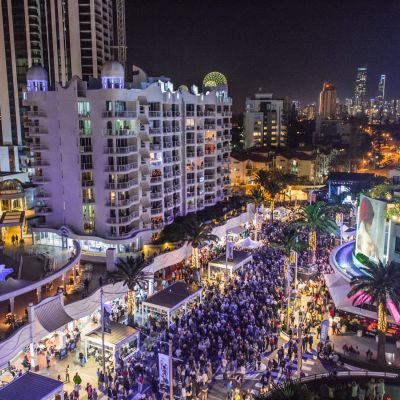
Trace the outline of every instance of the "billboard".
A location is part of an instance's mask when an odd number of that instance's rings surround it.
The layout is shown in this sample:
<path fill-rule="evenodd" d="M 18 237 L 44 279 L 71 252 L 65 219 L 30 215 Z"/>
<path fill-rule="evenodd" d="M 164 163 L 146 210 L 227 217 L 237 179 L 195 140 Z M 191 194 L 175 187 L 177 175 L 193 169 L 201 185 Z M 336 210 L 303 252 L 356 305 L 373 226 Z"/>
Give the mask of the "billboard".
<path fill-rule="evenodd" d="M 158 354 L 159 368 L 159 380 L 161 385 L 165 385 L 169 386 L 170 384 L 170 372 L 169 367 L 170 369 L 170 363 L 169 356 L 161 353 Z"/>
<path fill-rule="evenodd" d="M 360 204 L 358 210 L 358 221 L 356 243 L 356 254 L 360 253 L 375 261 L 382 260 L 385 252 L 385 228 L 387 203 L 379 200 L 373 199 L 363 195 L 360 195 Z"/>

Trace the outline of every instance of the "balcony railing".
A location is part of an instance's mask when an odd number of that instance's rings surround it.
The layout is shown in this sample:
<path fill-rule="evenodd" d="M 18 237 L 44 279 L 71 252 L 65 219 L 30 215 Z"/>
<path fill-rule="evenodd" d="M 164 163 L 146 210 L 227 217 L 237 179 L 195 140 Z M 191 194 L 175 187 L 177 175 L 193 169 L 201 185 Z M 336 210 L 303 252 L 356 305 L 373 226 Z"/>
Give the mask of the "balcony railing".
<path fill-rule="evenodd" d="M 112 172 L 116 173 L 121 172 L 126 172 L 137 169 L 138 167 L 138 162 L 132 162 L 134 163 L 130 163 L 122 165 L 107 165 L 105 168 L 105 172 Z"/>
<path fill-rule="evenodd" d="M 94 181 L 92 180 L 82 180 L 81 186 L 82 185 L 84 187 L 90 187 L 94 185 Z"/>
<path fill-rule="evenodd" d="M 137 115 L 136 111 L 114 111 L 116 112 L 110 111 L 105 111 L 102 113 L 102 117 L 107 118 L 136 118 L 137 116 Z"/>
<path fill-rule="evenodd" d="M 114 190 L 125 189 L 133 187 L 138 185 L 138 180 L 136 179 L 132 179 L 126 182 L 110 182 L 106 183 L 105 188 L 108 189 Z"/>
<path fill-rule="evenodd" d="M 126 137 L 133 136 L 135 135 L 135 131 L 131 129 L 103 129 L 103 136 L 112 137 Z"/>
<path fill-rule="evenodd" d="M 125 154 L 137 152 L 137 146 L 135 145 L 129 145 L 131 146 L 121 147 L 110 147 L 106 146 L 105 149 L 105 153 L 108 154 Z"/>
<path fill-rule="evenodd" d="M 157 214 L 163 213 L 162 212 L 162 207 L 153 207 L 155 208 L 151 208 L 151 213 L 152 215 Z"/>
<path fill-rule="evenodd" d="M 116 207 L 116 208 L 120 207 L 124 207 L 132 205 L 138 202 L 139 202 L 139 197 L 138 195 L 134 195 L 124 200 L 118 200 L 116 199 L 108 202 L 105 204 L 109 207 Z"/>

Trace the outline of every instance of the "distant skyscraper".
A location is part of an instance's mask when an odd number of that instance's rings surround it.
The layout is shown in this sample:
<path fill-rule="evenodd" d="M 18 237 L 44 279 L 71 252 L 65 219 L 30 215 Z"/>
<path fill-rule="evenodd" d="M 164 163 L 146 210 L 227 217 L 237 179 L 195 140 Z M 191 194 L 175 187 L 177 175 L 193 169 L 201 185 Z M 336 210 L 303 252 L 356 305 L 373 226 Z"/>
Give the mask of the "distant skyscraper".
<path fill-rule="evenodd" d="M 378 85 L 378 94 L 376 100 L 379 105 L 382 105 L 385 99 L 386 80 L 386 75 L 384 74 L 383 73 L 380 77 Z"/>
<path fill-rule="evenodd" d="M 320 93 L 319 114 L 322 118 L 327 119 L 334 119 L 336 115 L 336 103 L 337 95 L 335 87 L 330 83 L 326 82 L 323 84 L 323 88 Z"/>
<path fill-rule="evenodd" d="M 355 87 L 354 100 L 354 109 L 355 113 L 359 113 L 363 112 L 366 93 L 367 72 L 367 68 L 365 67 L 358 67 L 357 70 L 357 74 Z"/>
<path fill-rule="evenodd" d="M 70 0 L 66 1 L 42 0 L 0 0 L 0 111 L 1 115 L 0 144 L 0 171 L 19 171 L 18 147 L 24 145 L 24 109 L 22 105 L 22 94 L 25 87 L 25 78 L 28 67 L 40 63 L 48 72 L 49 85 L 53 87 L 56 82 L 64 85 L 74 74 L 85 79 L 99 76 L 101 66 L 108 60 L 112 59 L 114 22 L 113 15 L 113 0 L 94 1 L 90 0 Z"/>

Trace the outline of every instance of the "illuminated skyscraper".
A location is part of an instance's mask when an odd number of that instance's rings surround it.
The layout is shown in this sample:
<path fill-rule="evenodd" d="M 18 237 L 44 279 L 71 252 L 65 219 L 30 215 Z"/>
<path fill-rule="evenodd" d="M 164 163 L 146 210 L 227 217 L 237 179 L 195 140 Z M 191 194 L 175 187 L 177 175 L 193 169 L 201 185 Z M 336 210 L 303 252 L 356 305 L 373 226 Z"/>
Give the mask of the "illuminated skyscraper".
<path fill-rule="evenodd" d="M 386 78 L 386 77 L 385 73 L 380 76 L 378 87 L 378 94 L 376 100 L 376 102 L 380 105 L 382 105 L 385 99 Z"/>
<path fill-rule="evenodd" d="M 323 84 L 323 88 L 320 93 L 319 114 L 322 118 L 327 119 L 334 119 L 336 115 L 336 101 L 337 95 L 335 87 L 330 83 L 326 82 Z"/>
<path fill-rule="evenodd" d="M 355 87 L 354 102 L 354 111 L 355 113 L 359 113 L 363 112 L 366 93 L 367 71 L 367 67 L 358 67 L 357 70 L 357 74 Z"/>

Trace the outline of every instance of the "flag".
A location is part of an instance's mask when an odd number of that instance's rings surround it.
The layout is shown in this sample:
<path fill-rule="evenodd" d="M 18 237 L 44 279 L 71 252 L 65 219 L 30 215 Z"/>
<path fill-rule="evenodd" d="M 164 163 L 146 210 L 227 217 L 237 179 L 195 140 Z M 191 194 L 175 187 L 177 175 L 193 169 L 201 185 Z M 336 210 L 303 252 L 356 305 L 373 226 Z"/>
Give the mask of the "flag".
<path fill-rule="evenodd" d="M 227 241 L 227 259 L 229 260 L 233 260 L 233 256 L 234 242 L 232 241 Z"/>
<path fill-rule="evenodd" d="M 168 355 L 159 353 L 158 355 L 159 367 L 159 374 L 160 384 L 169 386 L 170 384 L 169 357 Z"/>
<path fill-rule="evenodd" d="M 325 319 L 321 324 L 321 335 L 320 333 L 321 342 L 324 343 L 327 341 L 329 329 L 330 324 L 328 319 Z"/>

